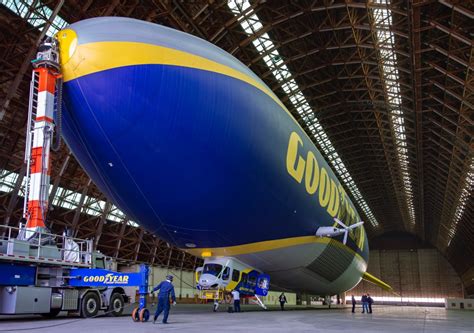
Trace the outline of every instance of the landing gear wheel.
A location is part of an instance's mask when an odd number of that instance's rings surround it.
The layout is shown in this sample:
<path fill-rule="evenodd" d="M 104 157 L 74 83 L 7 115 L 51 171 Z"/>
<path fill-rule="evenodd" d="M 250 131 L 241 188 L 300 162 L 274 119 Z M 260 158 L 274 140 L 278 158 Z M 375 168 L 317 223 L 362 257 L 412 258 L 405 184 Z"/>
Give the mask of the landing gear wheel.
<path fill-rule="evenodd" d="M 96 293 L 90 292 L 88 292 L 84 297 L 82 300 L 81 307 L 81 316 L 85 318 L 88 318 L 96 316 L 98 312 L 100 307 L 100 303 L 99 298 Z"/>
<path fill-rule="evenodd" d="M 149 310 L 145 308 L 139 311 L 139 318 L 141 322 L 147 322 L 149 320 L 150 314 Z"/>
<path fill-rule="evenodd" d="M 124 300 L 122 295 L 118 293 L 114 293 L 111 297 L 109 306 L 107 310 L 108 315 L 116 317 L 121 315 L 123 311 L 124 307 Z"/>
<path fill-rule="evenodd" d="M 139 309 L 137 306 L 132 312 L 131 317 L 132 315 L 132 319 L 134 322 L 138 322 L 139 320 Z"/>
<path fill-rule="evenodd" d="M 42 317 L 51 319 L 56 317 L 61 311 L 61 309 L 50 309 L 52 310 L 48 313 L 42 313 L 41 315 Z"/>

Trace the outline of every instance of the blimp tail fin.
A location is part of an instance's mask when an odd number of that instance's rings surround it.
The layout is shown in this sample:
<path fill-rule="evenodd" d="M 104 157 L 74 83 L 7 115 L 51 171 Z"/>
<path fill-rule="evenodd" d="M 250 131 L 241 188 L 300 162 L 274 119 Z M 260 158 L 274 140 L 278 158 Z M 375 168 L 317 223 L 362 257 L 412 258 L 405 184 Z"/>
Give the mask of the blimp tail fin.
<path fill-rule="evenodd" d="M 387 291 L 392 291 L 393 289 L 391 286 L 386 283 L 382 281 L 376 277 L 366 272 L 365 272 L 362 278 L 366 281 L 376 285 Z"/>

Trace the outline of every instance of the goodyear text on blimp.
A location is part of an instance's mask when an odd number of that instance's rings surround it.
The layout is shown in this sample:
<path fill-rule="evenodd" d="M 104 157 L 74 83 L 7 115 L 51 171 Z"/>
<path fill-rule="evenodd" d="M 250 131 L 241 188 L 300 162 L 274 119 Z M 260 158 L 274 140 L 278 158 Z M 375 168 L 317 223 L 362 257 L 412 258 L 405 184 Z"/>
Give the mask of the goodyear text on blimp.
<path fill-rule="evenodd" d="M 335 180 L 331 178 L 328 172 L 324 166 L 320 166 L 314 153 L 309 149 L 305 155 L 303 149 L 303 142 L 300 136 L 295 132 L 291 132 L 289 140 L 286 159 L 286 165 L 288 173 L 300 184 L 304 181 L 304 184 L 307 194 L 316 196 L 320 206 L 326 209 L 331 216 L 340 218 L 345 217 L 351 221 L 355 219 L 356 215 L 355 209 L 351 205 L 341 184 L 336 184 Z"/>

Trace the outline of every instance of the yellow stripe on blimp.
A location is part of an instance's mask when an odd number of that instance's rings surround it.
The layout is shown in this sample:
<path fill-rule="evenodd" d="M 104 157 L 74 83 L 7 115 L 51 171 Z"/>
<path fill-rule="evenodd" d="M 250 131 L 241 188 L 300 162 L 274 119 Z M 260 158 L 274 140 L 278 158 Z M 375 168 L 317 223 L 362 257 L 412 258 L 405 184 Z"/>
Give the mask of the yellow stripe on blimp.
<path fill-rule="evenodd" d="M 279 249 L 289 247 L 308 244 L 329 244 L 332 238 L 311 236 L 302 236 L 300 237 L 296 237 L 281 239 L 265 241 L 234 246 L 215 248 L 196 248 L 192 249 L 184 248 L 182 250 L 199 257 L 205 252 L 211 252 L 213 257 L 228 256 L 232 256 L 248 254 Z M 345 245 L 337 241 L 331 243 L 331 245 L 336 246 L 349 252 L 353 255 L 365 262 L 364 258 L 353 250 Z"/>
<path fill-rule="evenodd" d="M 61 62 L 64 80 L 65 82 L 90 74 L 114 68 L 137 65 L 153 64 L 177 66 L 198 69 L 217 73 L 231 77 L 245 82 L 259 89 L 270 97 L 285 110 L 287 109 L 278 98 L 265 86 L 251 77 L 239 71 L 232 68 L 199 56 L 182 51 L 157 45 L 135 42 L 114 41 L 106 42 L 98 42 L 76 45 L 67 38 L 61 39 L 62 34 L 70 32 L 66 30 L 64 32 L 60 32 L 59 37 L 61 52 Z"/>

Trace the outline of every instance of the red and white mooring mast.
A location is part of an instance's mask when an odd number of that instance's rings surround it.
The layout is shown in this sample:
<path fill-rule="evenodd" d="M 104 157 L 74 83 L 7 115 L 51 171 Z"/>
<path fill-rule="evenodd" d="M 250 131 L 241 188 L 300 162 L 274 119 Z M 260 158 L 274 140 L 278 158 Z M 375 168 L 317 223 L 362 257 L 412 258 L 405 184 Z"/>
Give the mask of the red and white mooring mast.
<path fill-rule="evenodd" d="M 59 61 L 57 47 L 54 40 L 48 38 L 40 47 L 36 59 L 32 61 L 34 67 L 31 80 L 25 153 L 25 161 L 27 165 L 26 178 L 25 200 L 23 210 L 23 216 L 26 221 L 26 232 L 24 238 L 28 239 L 36 233 L 46 228 L 45 222 L 47 213 L 50 181 L 50 153 L 53 142 L 54 122 L 54 113 L 61 108 L 61 100 L 60 96 L 62 81 L 59 72 Z"/>

